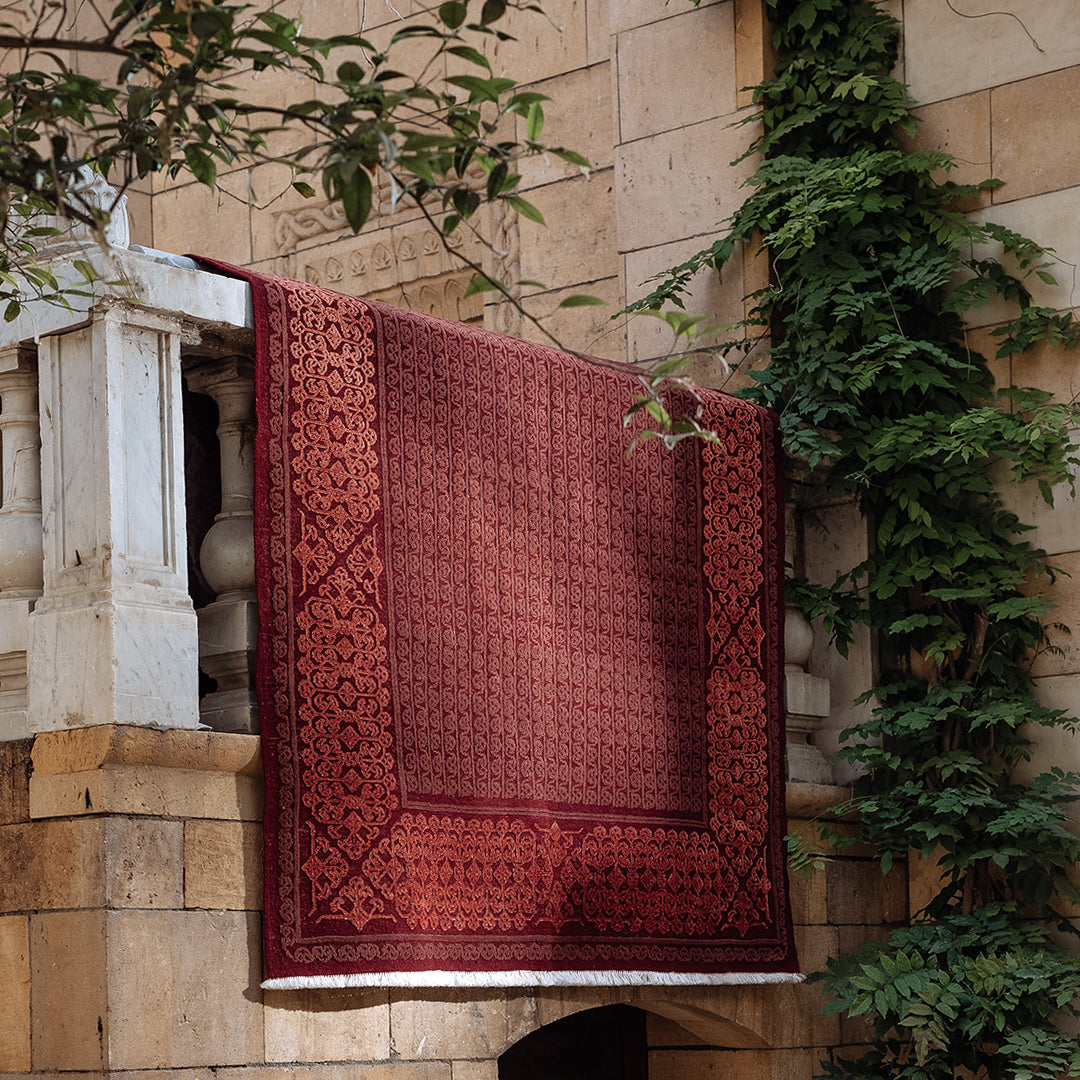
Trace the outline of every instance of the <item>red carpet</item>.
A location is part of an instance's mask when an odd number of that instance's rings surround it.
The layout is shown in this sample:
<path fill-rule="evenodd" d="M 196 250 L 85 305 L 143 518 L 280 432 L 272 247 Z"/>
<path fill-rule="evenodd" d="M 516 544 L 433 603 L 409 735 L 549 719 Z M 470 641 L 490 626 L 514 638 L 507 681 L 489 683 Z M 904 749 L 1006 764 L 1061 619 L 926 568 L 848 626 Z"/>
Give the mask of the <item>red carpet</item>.
<path fill-rule="evenodd" d="M 259 696 L 266 778 L 266 961 L 269 986 L 535 984 L 772 981 L 796 972 L 783 857 L 782 497 L 772 413 L 716 393 L 706 395 L 706 420 L 724 436 L 723 448 L 687 441 L 671 452 L 650 441 L 627 459 L 621 418 L 638 385 L 634 376 L 535 345 L 282 279 L 233 270 L 253 285 L 257 344 L 256 554 L 260 611 Z"/>

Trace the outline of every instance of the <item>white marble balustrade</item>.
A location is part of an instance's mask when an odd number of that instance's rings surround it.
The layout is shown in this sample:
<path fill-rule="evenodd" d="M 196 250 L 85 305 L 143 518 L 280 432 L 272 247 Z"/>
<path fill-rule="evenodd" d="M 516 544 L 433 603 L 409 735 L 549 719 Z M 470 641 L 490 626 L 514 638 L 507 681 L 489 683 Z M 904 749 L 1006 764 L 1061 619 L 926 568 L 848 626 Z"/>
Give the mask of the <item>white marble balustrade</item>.
<path fill-rule="evenodd" d="M 250 344 L 250 296 L 246 284 L 197 270 L 167 265 L 148 254 L 125 251 L 107 258 L 97 251 L 81 254 L 97 263 L 101 278 L 126 281 L 124 287 L 101 287 L 101 297 L 83 300 L 77 312 L 44 303 L 28 304 L 20 318 L 0 329 L 0 740 L 42 731 L 109 723 L 184 728 L 198 727 L 198 623 L 188 591 L 185 523 L 181 351 L 203 372 L 219 365 L 213 393 L 224 416 L 251 391 L 226 386 L 244 364 L 234 358 Z M 234 461 L 252 425 L 233 419 L 228 497 L 220 515 L 222 529 L 243 532 L 243 475 L 237 475 Z M 250 580 L 215 585 L 229 603 L 245 605 L 248 638 L 254 621 Z M 78 277 L 60 262 L 53 271 Z M 252 715 L 244 723 L 231 730 L 252 730 Z M 246 518 L 250 545 L 250 482 Z"/>

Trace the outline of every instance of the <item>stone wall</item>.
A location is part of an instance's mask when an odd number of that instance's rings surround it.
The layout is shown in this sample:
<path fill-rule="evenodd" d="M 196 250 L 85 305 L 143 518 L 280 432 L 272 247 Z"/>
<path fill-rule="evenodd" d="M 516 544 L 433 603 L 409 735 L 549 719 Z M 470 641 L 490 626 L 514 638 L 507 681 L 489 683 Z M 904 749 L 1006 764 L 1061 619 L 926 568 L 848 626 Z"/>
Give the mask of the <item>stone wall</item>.
<path fill-rule="evenodd" d="M 12 869 L 0 881 L 0 1079 L 43 1078 L 173 1080 L 239 1080 L 240 1070 L 257 1080 L 347 1080 L 496 1080 L 498 1054 L 529 1032 L 571 1013 L 611 1003 L 634 1004 L 648 1011 L 651 1077 L 787 1078 L 810 1075 L 817 1058 L 863 1035 L 860 1029 L 820 1015 L 820 991 L 809 985 L 630 989 L 261 991 L 261 780 L 257 736 L 101 726 L 0 743 L 0 865 Z M 903 866 L 885 880 L 875 864 L 859 851 L 829 863 L 825 872 L 791 882 L 799 946 L 805 967 L 821 966 L 827 954 L 904 920 L 908 910 Z M 809 832 L 805 819 L 843 794 L 835 789 L 793 784 L 789 798 L 796 831 Z"/>

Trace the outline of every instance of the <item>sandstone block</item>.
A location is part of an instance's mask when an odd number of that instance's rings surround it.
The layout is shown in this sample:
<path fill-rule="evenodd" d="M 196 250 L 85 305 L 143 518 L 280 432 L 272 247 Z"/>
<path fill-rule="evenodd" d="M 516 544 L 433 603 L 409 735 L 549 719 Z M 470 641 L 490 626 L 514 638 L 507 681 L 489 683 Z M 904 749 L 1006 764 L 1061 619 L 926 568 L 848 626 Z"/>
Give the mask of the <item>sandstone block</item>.
<path fill-rule="evenodd" d="M 648 1011 L 646 1019 L 647 1043 L 650 1048 L 679 1047 L 702 1045 L 709 1045 L 705 1040 L 693 1034 L 686 1028 L 673 1019 Z"/>
<path fill-rule="evenodd" d="M 663 9 L 659 9 L 647 0 L 610 0 L 610 9 L 609 24 L 611 33 L 615 34 L 650 23 L 667 14 Z M 717 4 L 723 2 L 731 3 L 731 0 L 703 0 L 702 8 L 708 3 Z"/>
<path fill-rule="evenodd" d="M 33 776 L 31 780 L 31 813 L 34 818 L 58 817 L 105 813 L 178 817 L 214 817 L 227 820 L 261 820 L 262 782 L 260 777 L 143 766 L 119 767 L 80 773 Z"/>
<path fill-rule="evenodd" d="M 0 1016 L 5 1020 L 0 1026 L 0 1070 L 24 1073 L 31 1070 L 30 981 L 29 948 L 29 919 L 21 916 L 0 916 Z"/>
<path fill-rule="evenodd" d="M 30 737 L 0 742 L 0 826 L 29 821 L 29 780 L 31 768 L 31 752 L 33 741 Z"/>
<path fill-rule="evenodd" d="M 153 203 L 153 247 L 174 253 L 203 255 L 242 265 L 251 260 L 250 214 L 246 191 L 248 170 L 241 170 L 239 175 L 233 174 L 219 177 L 219 188 L 215 192 L 199 184 L 191 184 L 157 193 Z"/>
<path fill-rule="evenodd" d="M 34 1070 L 100 1070 L 108 1067 L 109 1015 L 106 980 L 106 913 L 98 911 L 56 912 L 32 915 L 30 921 L 31 986 L 33 1006 L 31 1022 L 32 1042 L 32 1063 Z"/>
<path fill-rule="evenodd" d="M 793 921 L 797 925 L 818 925 L 828 922 L 827 907 L 827 870 L 818 871 L 814 870 L 809 878 L 801 872 L 792 872 L 789 876 L 789 883 Z"/>
<path fill-rule="evenodd" d="M 611 55 L 610 14 L 610 0 L 586 0 L 586 29 L 587 63 L 591 65 L 609 60 Z"/>
<path fill-rule="evenodd" d="M 938 101 L 1080 63 L 1080 27 L 1074 19 L 1062 18 L 1063 7 L 1038 0 L 1016 0 L 1008 6 L 1009 15 L 1000 14 L 1001 5 L 991 0 L 975 0 L 964 7 L 934 4 L 907 4 L 904 10 L 903 50 L 905 59 L 905 79 L 914 98 L 920 102 Z"/>
<path fill-rule="evenodd" d="M 733 113 L 736 107 L 735 58 L 732 2 L 672 13 L 678 9 L 667 9 L 670 17 L 618 34 L 616 45 L 619 142 L 629 142 L 662 132 Z"/>
<path fill-rule="evenodd" d="M 773 1051 L 751 1050 L 658 1050 L 649 1053 L 649 1080 L 794 1080 L 795 1077 L 812 1076 L 819 1056 L 814 1052 L 806 1050 L 781 1050 Z"/>
<path fill-rule="evenodd" d="M 580 177 L 563 181 L 529 191 L 528 198 L 548 221 L 547 228 L 520 216 L 518 224 L 521 246 L 520 275 L 522 279 L 541 281 L 550 288 L 578 287 L 583 292 L 591 292 L 584 283 L 617 277 L 620 261 L 615 246 L 613 173 L 607 169 L 588 178 Z M 527 286 L 526 291 L 537 291 L 535 287 Z"/>
<path fill-rule="evenodd" d="M 258 914 L 241 912 L 165 911 L 116 911 L 108 913 L 109 1062 L 113 1070 L 196 1067 L 258 1063 L 263 1059 L 260 926 Z"/>
<path fill-rule="evenodd" d="M 1072 627 L 1079 625 L 1076 618 L 1080 611 L 1080 589 L 1075 576 L 1080 570 L 1080 551 L 1056 554 L 1051 562 L 1064 573 L 1051 583 L 1046 576 L 1039 578 L 1030 591 L 1051 601 L 1055 606 L 1052 616 L 1053 621 Z M 1070 675 L 1080 670 L 1080 642 L 1075 634 L 1064 634 L 1051 628 L 1048 632 L 1052 644 L 1060 650 L 1056 655 L 1045 651 L 1038 654 L 1032 663 L 1031 674 L 1038 677 Z"/>
<path fill-rule="evenodd" d="M 402 1060 L 459 1059 L 493 1059 L 536 1026 L 531 1000 L 496 991 L 465 990 L 392 991 L 390 997 L 390 1030 L 392 1034 L 392 1051 Z"/>
<path fill-rule="evenodd" d="M 136 908 L 178 908 L 183 906 L 183 822 L 152 819 L 113 817 L 105 821 L 105 884 L 108 906 Z"/>
<path fill-rule="evenodd" d="M 519 83 L 531 83 L 586 66 L 588 59 L 585 35 L 581 31 L 586 19 L 585 0 L 553 0 L 543 8 L 547 18 L 525 12 L 514 22 L 514 41 L 498 42 L 491 52 L 492 69 L 496 75 L 515 78 Z"/>
<path fill-rule="evenodd" d="M 331 991 L 268 991 L 264 998 L 265 1055 L 268 1062 L 382 1060 L 390 1057 L 390 1027 L 389 994 L 383 989 L 349 991 L 348 995 Z"/>
<path fill-rule="evenodd" d="M 596 171 L 612 166 L 614 140 L 613 127 L 611 73 L 610 66 L 606 61 L 538 83 L 534 89 L 549 96 L 551 100 L 543 103 L 546 123 L 540 137 L 543 142 L 573 150 L 585 156 Z M 579 167 L 551 155 L 521 158 L 518 166 L 524 188 L 530 188 L 581 175 Z M 519 117 L 515 136 L 519 141 L 525 139 L 525 122 Z M 558 231 L 562 221 L 561 216 L 550 221 L 550 227 Z"/>
<path fill-rule="evenodd" d="M 619 251 L 627 252 L 692 237 L 708 237 L 708 243 L 719 233 L 723 222 L 738 208 L 744 196 L 740 186 L 753 172 L 753 163 L 747 159 L 734 166 L 730 163 L 742 154 L 757 132 L 753 126 L 732 128 L 729 117 L 705 121 L 617 147 L 616 155 L 616 190 Z"/>
<path fill-rule="evenodd" d="M 735 0 L 735 33 L 737 105 L 740 109 L 753 104 L 753 94 L 750 88 L 772 77 L 775 69 L 775 53 L 772 47 L 768 24 L 765 14 L 763 0 Z"/>
<path fill-rule="evenodd" d="M 737 254 L 720 272 L 707 266 L 692 279 L 690 288 L 683 299 L 686 313 L 704 318 L 701 329 L 741 320 L 743 316 L 742 300 L 744 288 L 741 260 Z M 711 244 L 713 238 L 703 237 L 630 252 L 625 256 L 628 300 L 633 301 L 648 294 L 655 284 L 651 279 L 672 267 L 681 264 Z M 660 320 L 645 316 L 630 316 L 627 326 L 629 357 L 632 363 L 657 361 L 687 346 L 685 337 L 676 342 L 670 327 Z M 701 385 L 726 389 L 729 375 L 721 361 L 704 352 L 686 371 Z M 731 335 L 721 330 L 701 337 L 694 343 L 704 349 L 727 339 Z M 733 364 L 742 357 L 733 353 L 729 360 Z"/>
<path fill-rule="evenodd" d="M 451 1080 L 498 1080 L 499 1073 L 497 1061 L 456 1061 L 451 1063 Z"/>
<path fill-rule="evenodd" d="M 998 87 L 992 91 L 993 131 L 993 175 L 1005 184 L 993 192 L 993 202 L 999 203 L 1080 184 L 1080 67 L 1072 67 Z"/>
<path fill-rule="evenodd" d="M 830 926 L 796 926 L 795 931 L 796 945 L 800 968 L 805 973 L 825 970 L 828 958 L 836 955 L 838 946 L 838 929 Z"/>
<path fill-rule="evenodd" d="M 0 865 L 9 870 L 0 879 L 0 912 L 37 911 L 70 908 L 89 908 L 103 905 L 105 893 L 104 826 L 100 819 L 51 821 L 0 827 Z"/>
<path fill-rule="evenodd" d="M 907 908 L 906 885 L 906 866 L 898 865 L 886 876 L 882 875 L 879 865 L 875 862 L 851 859 L 836 859 L 827 864 L 826 870 L 828 909 L 828 923 L 835 925 L 851 924 L 864 925 L 901 922 L 905 917 Z"/>
<path fill-rule="evenodd" d="M 188 820 L 183 827 L 184 907 L 191 908 L 260 910 L 262 906 L 262 828 L 255 822 Z"/>
<path fill-rule="evenodd" d="M 620 322 L 615 322 L 610 318 L 622 305 L 621 279 L 611 278 L 604 280 L 584 282 L 577 287 L 528 297 L 524 301 L 525 310 L 540 319 L 545 327 L 563 347 L 601 358 L 625 360 L 625 330 Z M 559 308 L 558 304 L 565 298 L 575 294 L 592 295 L 606 301 L 606 306 Z M 534 326 L 523 320 L 513 332 L 523 338 L 549 345 L 553 343 Z"/>
<path fill-rule="evenodd" d="M 914 138 L 902 138 L 902 143 L 910 149 L 944 151 L 957 159 L 957 167 L 947 173 L 934 174 L 938 180 L 949 179 L 961 184 L 978 183 L 998 174 L 991 162 L 990 92 L 983 91 L 920 107 L 914 111 L 920 122 Z M 990 202 L 990 193 L 983 193 L 980 197 L 965 204 L 963 209 L 972 209 Z"/>

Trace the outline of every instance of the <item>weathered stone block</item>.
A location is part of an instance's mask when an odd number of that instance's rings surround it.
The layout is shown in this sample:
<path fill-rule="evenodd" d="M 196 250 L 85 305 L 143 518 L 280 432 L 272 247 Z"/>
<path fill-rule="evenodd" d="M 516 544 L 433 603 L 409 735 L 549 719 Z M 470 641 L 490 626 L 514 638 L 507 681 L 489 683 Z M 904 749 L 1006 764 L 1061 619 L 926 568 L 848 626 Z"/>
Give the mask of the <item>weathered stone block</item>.
<path fill-rule="evenodd" d="M 605 280 L 583 283 L 578 287 L 526 298 L 523 303 L 525 310 L 541 320 L 544 326 L 563 347 L 606 359 L 625 359 L 625 328 L 618 322 L 612 322 L 611 317 L 621 305 L 622 290 L 619 278 L 610 278 Z M 605 301 L 607 305 L 564 308 L 559 309 L 558 304 L 566 297 L 581 293 L 596 296 Z M 548 345 L 553 343 L 530 322 L 522 320 L 514 333 L 522 338 Z"/>
<path fill-rule="evenodd" d="M 544 8 L 547 19 L 524 12 L 515 22 L 513 33 L 516 40 L 497 43 L 491 51 L 491 63 L 495 74 L 513 77 L 520 83 L 531 83 L 586 66 L 588 58 L 585 36 L 579 29 L 585 25 L 585 0 L 552 0 Z"/>
<path fill-rule="evenodd" d="M 906 916 L 907 908 L 906 885 L 906 865 L 897 865 L 886 877 L 876 862 L 851 859 L 838 859 L 828 862 L 826 869 L 828 907 L 828 923 L 835 925 L 849 924 L 864 925 L 901 922 Z"/>
<path fill-rule="evenodd" d="M 29 821 L 29 784 L 33 738 L 23 738 L 0 742 L 0 825 L 14 824 Z"/>
<path fill-rule="evenodd" d="M 730 118 L 721 117 L 622 145 L 616 151 L 616 180 L 619 250 L 626 252 L 698 236 L 713 240 L 721 223 L 737 209 L 745 196 L 740 187 L 753 171 L 753 163 L 748 159 L 732 166 L 731 162 L 742 154 L 757 132 L 754 126 L 732 128 Z"/>
<path fill-rule="evenodd" d="M 544 103 L 545 126 L 541 134 L 541 141 L 572 150 L 585 156 L 595 171 L 612 166 L 614 141 L 612 107 L 611 71 L 609 63 L 599 63 L 583 69 L 564 74 L 538 84 L 535 89 L 552 99 Z M 524 190 L 581 175 L 580 167 L 551 155 L 521 158 L 518 165 Z M 525 139 L 525 119 L 518 118 L 515 138 Z M 550 223 L 557 232 L 562 226 L 561 214 Z"/>
<path fill-rule="evenodd" d="M 260 921 L 256 913 L 185 911 L 114 911 L 107 914 L 109 1010 L 108 1057 L 112 1069 L 147 1069 L 260 1063 L 263 1059 Z"/>
<path fill-rule="evenodd" d="M 218 177 L 218 190 L 212 191 L 200 184 L 194 183 L 156 193 L 153 202 L 153 248 L 180 254 L 190 253 L 203 255 L 243 265 L 252 259 L 250 217 L 247 193 L 247 169 Z"/>
<path fill-rule="evenodd" d="M 0 1026 L 0 1070 L 14 1072 L 30 1072 L 31 1066 L 29 920 L 22 916 L 0 916 L 0 1017 L 4 1018 Z"/>
<path fill-rule="evenodd" d="M 789 876 L 789 883 L 793 921 L 797 925 L 816 925 L 828 923 L 827 890 L 827 876 L 825 870 L 814 870 L 808 877 L 801 872 L 792 872 Z"/>
<path fill-rule="evenodd" d="M 262 836 L 260 824 L 254 822 L 191 820 L 184 823 L 183 857 L 184 881 L 184 907 L 191 908 L 260 910 L 262 906 Z"/>
<path fill-rule="evenodd" d="M 105 886 L 104 824 L 100 819 L 47 821 L 0 827 L 0 865 L 9 871 L 0 876 L 0 911 L 7 912 L 99 907 L 104 904 Z"/>
<path fill-rule="evenodd" d="M 545 227 L 520 216 L 518 225 L 521 246 L 520 275 L 522 279 L 541 281 L 550 288 L 561 289 L 572 286 L 588 294 L 587 282 L 618 277 L 620 262 L 615 246 L 613 172 L 606 170 L 588 177 L 582 177 L 566 180 L 529 191 L 528 198 L 551 225 Z M 526 287 L 529 291 L 536 292 L 535 287 Z"/>
<path fill-rule="evenodd" d="M 111 907 L 144 908 L 178 908 L 183 906 L 183 823 L 179 821 L 114 817 L 105 821 L 105 884 L 107 904 Z"/>
<path fill-rule="evenodd" d="M 616 45 L 618 93 L 619 141 L 624 143 L 735 112 L 736 107 L 735 58 L 732 2 L 681 11 L 667 18 L 618 34 Z"/>
<path fill-rule="evenodd" d="M 34 1070 L 96 1070 L 106 1068 L 110 1017 L 107 999 L 106 974 L 106 912 L 99 910 L 80 912 L 57 912 L 33 915 L 30 920 L 31 985 L 33 1009 L 31 1021 L 32 1043 L 32 1062 Z"/>
<path fill-rule="evenodd" d="M 532 1001 L 497 991 L 457 989 L 407 992 L 393 991 L 390 996 L 390 1028 L 392 1035 L 392 1051 L 403 1060 L 472 1058 L 485 1059 L 495 1058 L 536 1026 Z"/>
<path fill-rule="evenodd" d="M 668 13 L 656 7 L 650 0 L 610 0 L 610 32 L 614 34 L 650 23 L 664 17 Z M 704 0 L 702 7 L 707 3 L 718 4 L 725 0 Z"/>
<path fill-rule="evenodd" d="M 801 971 L 805 973 L 824 970 L 828 958 L 837 954 L 838 944 L 838 932 L 835 926 L 796 926 L 795 931 L 796 946 Z"/>
<path fill-rule="evenodd" d="M 499 1076 L 498 1061 L 456 1061 L 451 1063 L 451 1080 L 498 1080 Z"/>
<path fill-rule="evenodd" d="M 388 990 L 352 990 L 348 994 L 332 991 L 268 991 L 265 995 L 264 1025 L 265 1029 L 265 1054 L 267 1062 L 382 1060 L 390 1057 L 390 1015 Z"/>
<path fill-rule="evenodd" d="M 924 106 L 914 111 L 920 122 L 913 138 L 901 138 L 902 143 L 910 149 L 942 151 L 952 155 L 957 160 L 957 167 L 947 172 L 934 173 L 937 180 L 949 179 L 961 184 L 976 184 L 998 174 L 991 163 L 990 92 L 984 91 Z M 981 196 L 964 204 L 964 210 L 990 203 L 990 193 L 984 192 Z"/>
<path fill-rule="evenodd" d="M 760 1050 L 657 1050 L 649 1053 L 649 1080 L 793 1080 L 797 1077 L 812 1076 L 817 1062 L 817 1054 L 811 1051 L 793 1050 L 766 1051 Z"/>
<path fill-rule="evenodd" d="M 1008 7 L 1008 14 L 1001 14 L 1001 5 L 991 0 L 977 0 L 963 7 L 940 4 L 906 4 L 904 8 L 904 37 L 905 79 L 916 102 L 929 102 L 952 97 L 1080 63 L 1080 26 L 1075 19 L 1062 18 L 1063 7 L 1043 0 L 1014 0 Z"/>

